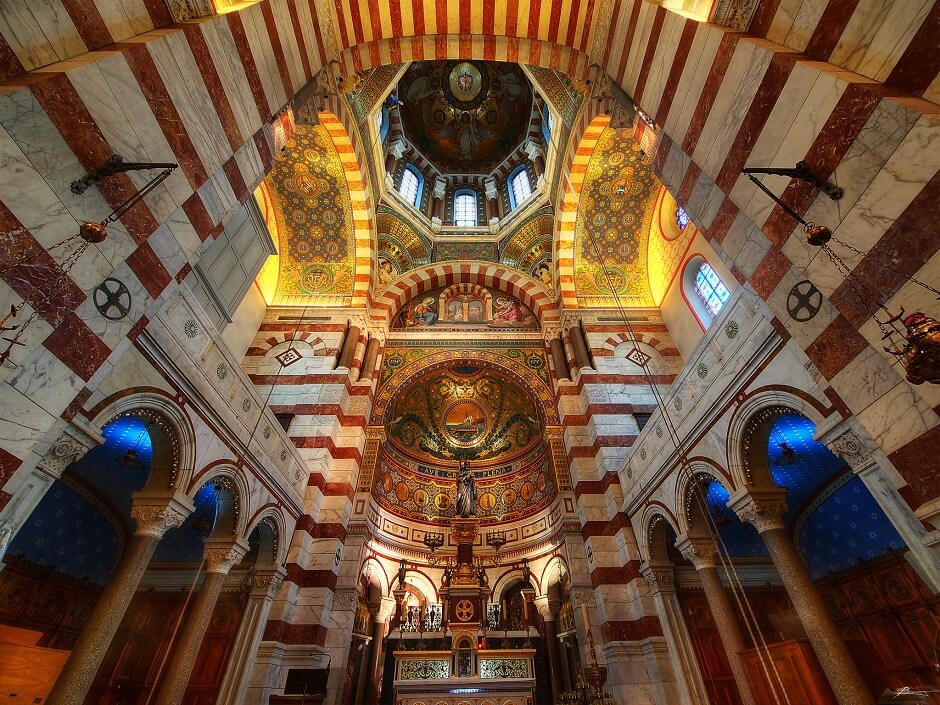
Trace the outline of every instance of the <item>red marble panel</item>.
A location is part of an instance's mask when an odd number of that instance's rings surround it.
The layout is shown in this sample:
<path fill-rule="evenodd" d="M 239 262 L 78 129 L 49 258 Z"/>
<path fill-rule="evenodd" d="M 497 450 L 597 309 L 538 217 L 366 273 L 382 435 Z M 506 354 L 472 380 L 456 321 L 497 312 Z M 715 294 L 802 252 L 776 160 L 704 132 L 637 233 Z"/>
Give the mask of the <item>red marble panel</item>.
<path fill-rule="evenodd" d="M 167 4 L 164 0 L 142 0 L 155 28 L 161 28 L 170 25 L 174 23 Z"/>
<path fill-rule="evenodd" d="M 917 438 L 890 454 L 888 458 L 908 483 L 917 506 L 940 495 L 940 475 L 937 471 L 936 456 L 937 450 L 940 446 L 940 426 L 936 426 Z"/>
<path fill-rule="evenodd" d="M 694 111 L 682 145 L 682 150 L 691 156 L 694 151 L 712 107 L 741 35 L 737 33 L 727 32 L 721 39 L 709 73 L 704 85 L 697 105 Z"/>
<path fill-rule="evenodd" d="M 790 261 L 779 248 L 772 246 L 758 266 L 752 276 L 750 282 L 759 296 L 766 301 L 777 287 L 792 265 Z"/>
<path fill-rule="evenodd" d="M 640 72 L 636 86 L 633 93 L 634 98 L 638 104 L 643 105 L 643 94 L 648 77 L 650 68 L 659 40 L 666 15 L 666 10 L 660 6 L 656 6 L 653 21 L 647 41 L 646 48 L 641 64 Z"/>
<path fill-rule="evenodd" d="M 618 83 L 622 86 L 627 63 L 629 59 L 630 49 L 632 45 L 638 24 L 639 13 L 643 4 L 643 0 L 632 0 L 633 6 L 629 22 L 627 32 L 622 48 L 622 53 L 617 71 L 613 76 Z"/>
<path fill-rule="evenodd" d="M 781 0 L 763 0 L 757 4 L 758 6 L 749 29 L 749 33 L 753 35 L 765 37 L 771 26 L 780 4 Z"/>
<path fill-rule="evenodd" d="M 868 320 L 877 308 L 878 303 L 888 299 L 940 249 L 940 238 L 936 229 L 940 219 L 940 172 L 925 185 L 918 195 L 853 270 L 854 286 L 848 281 L 844 282 L 829 299 L 851 323 L 858 327 Z M 928 282 L 934 285 L 938 282 Z"/>
<path fill-rule="evenodd" d="M 71 421 L 82 409 L 86 401 L 90 398 L 92 391 L 86 387 L 83 387 L 82 389 L 69 404 L 61 415 L 64 420 Z"/>
<path fill-rule="evenodd" d="M 436 33 L 442 37 L 448 33 L 447 24 L 447 17 L 448 13 L 447 0 L 435 0 L 436 10 Z M 438 58 L 445 58 L 447 54 L 438 53 Z"/>
<path fill-rule="evenodd" d="M 234 156 L 233 156 L 223 164 L 223 168 L 234 194 L 240 203 L 244 203 L 250 195 L 248 188 L 242 175 L 238 164 Z"/>
<path fill-rule="evenodd" d="M 743 120 L 716 179 L 716 185 L 726 193 L 730 193 L 767 121 L 776 104 L 779 97 L 797 60 L 800 55 L 795 53 L 778 53 L 772 58 Z"/>
<path fill-rule="evenodd" d="M 278 32 L 278 27 L 273 14 L 273 10 L 269 2 L 265 2 L 260 4 L 262 14 L 271 45 L 278 71 L 287 96 L 293 96 L 294 92 L 285 54 Z M 358 13 L 354 13 L 354 17 L 358 19 Z"/>
<path fill-rule="evenodd" d="M 19 59 L 6 41 L 4 37 L 0 34 L 0 81 L 4 81 L 22 76 L 26 71 Z"/>
<path fill-rule="evenodd" d="M 155 300 L 171 282 L 172 278 L 157 255 L 148 243 L 144 243 L 126 258 L 126 263 L 150 294 Z"/>
<path fill-rule="evenodd" d="M 192 270 L 192 265 L 187 262 L 174 277 L 177 283 L 182 283 Z"/>
<path fill-rule="evenodd" d="M 0 200 L 0 275 L 6 283 L 49 323 L 54 326 L 62 324 L 65 318 L 87 297 L 82 291 L 16 218 L 12 212 Z"/>
<path fill-rule="evenodd" d="M 306 569 L 295 563 L 288 563 L 285 565 L 287 574 L 285 579 L 296 584 L 300 587 L 324 587 L 334 590 L 337 580 L 337 575 L 331 570 L 312 570 Z"/>
<path fill-rule="evenodd" d="M 74 313 L 68 313 L 63 320 L 43 342 L 44 346 L 80 377 L 87 382 L 110 355 L 111 349 Z"/>
<path fill-rule="evenodd" d="M 807 56 L 824 61 L 828 60 L 858 6 L 859 0 L 843 0 L 839 2 L 832 2 L 828 3 L 804 51 Z"/>
<path fill-rule="evenodd" d="M 804 159 L 821 176 L 828 178 L 842 160 L 882 98 L 885 93 L 869 84 L 852 84 L 847 87 Z M 781 207 L 775 206 L 762 227 L 763 232 L 776 246 L 782 246 L 798 224 Z M 781 200 L 803 215 L 819 193 L 812 185 L 793 179 L 781 195 Z"/>
<path fill-rule="evenodd" d="M 631 560 L 626 565 L 617 567 L 597 567 L 591 572 L 592 582 L 594 586 L 616 584 L 626 585 L 635 580 L 641 578 L 640 567 L 640 560 Z"/>
<path fill-rule="evenodd" d="M 618 512 L 613 518 L 608 521 L 589 521 L 582 524 L 581 530 L 582 538 L 585 540 L 593 536 L 615 536 L 621 531 L 630 527 L 630 522 L 628 517 L 623 512 Z M 606 444 L 601 444 L 605 447 L 610 447 Z"/>
<path fill-rule="evenodd" d="M 312 28 L 314 35 L 313 37 L 319 61 L 318 62 L 320 66 L 325 65 L 327 60 L 323 46 L 323 40 L 320 28 L 320 21 L 316 7 L 316 0 L 305 0 L 308 4 L 311 20 Z"/>
<path fill-rule="evenodd" d="M 30 89 L 77 159 L 88 171 L 92 171 L 110 158 L 113 151 L 80 97 L 64 73 L 46 74 L 41 78 L 30 83 Z M 138 244 L 146 240 L 159 225 L 145 202 L 141 201 L 122 216 L 121 221 Z M 138 189 L 127 174 L 117 174 L 97 182 L 96 186 L 112 208 L 117 208 L 137 193 Z"/>
<path fill-rule="evenodd" d="M 303 0 L 287 0 L 288 8 L 291 19 L 292 28 L 294 33 L 304 72 L 304 77 L 309 80 L 312 76 L 311 65 L 308 57 L 306 44 L 302 30 L 296 3 Z"/>
<path fill-rule="evenodd" d="M 273 110 L 268 105 L 259 73 L 251 53 L 246 33 L 239 12 L 232 12 L 225 15 L 243 66 L 249 87 L 257 107 L 261 123 L 269 122 Z"/>
<path fill-rule="evenodd" d="M 242 146 L 243 142 L 237 122 L 202 31 L 202 24 L 183 23 L 182 27 L 193 56 L 201 70 L 201 74 L 209 95 L 217 113 L 229 144 L 234 153 Z"/>
<path fill-rule="evenodd" d="M 615 641 L 623 641 L 638 642 L 653 637 L 662 637 L 663 633 L 659 619 L 656 615 L 648 615 L 632 621 L 610 621 L 601 625 L 602 638 L 604 642 Z"/>
<path fill-rule="evenodd" d="M 832 379 L 867 346 L 867 342 L 850 322 L 840 315 L 806 348 L 805 352 L 823 376 L 828 380 Z"/>
<path fill-rule="evenodd" d="M 139 335 L 140 335 L 150 322 L 147 316 L 142 316 L 130 329 L 127 334 L 128 339 L 132 340 L 136 340 Z"/>
<path fill-rule="evenodd" d="M 324 645 L 328 628 L 318 624 L 303 624 L 293 625 L 281 620 L 269 620 L 265 627 L 263 638 L 265 640 L 275 641 L 285 644 Z"/>
<path fill-rule="evenodd" d="M 653 159 L 653 167 L 658 176 L 661 174 L 666 160 L 667 159 L 672 146 L 672 140 L 670 136 L 663 131 L 658 145 L 656 154 Z"/>
<path fill-rule="evenodd" d="M 23 462 L 18 458 L 2 448 L 0 448 L 0 487 L 4 486 Z"/>
<path fill-rule="evenodd" d="M 60 0 L 63 6 L 71 19 L 87 49 L 91 51 L 113 43 L 113 39 L 96 5 L 94 0 Z"/>
<path fill-rule="evenodd" d="M 684 207 L 687 203 L 701 174 L 701 168 L 691 160 L 676 195 L 676 200 L 679 205 Z"/>
<path fill-rule="evenodd" d="M 656 114 L 655 122 L 660 125 L 665 124 L 670 109 L 674 99 L 677 87 L 688 58 L 689 51 L 699 23 L 690 18 L 686 20 L 678 42 L 675 54 L 672 58 L 672 64 Z"/>
<path fill-rule="evenodd" d="M 940 51 L 938 51 L 938 37 L 940 37 L 940 3 L 934 3 L 933 7 L 916 33 L 905 51 L 884 83 L 916 96 L 921 96 L 940 72 Z"/>
<path fill-rule="evenodd" d="M 149 105 L 183 172 L 186 176 L 193 190 L 197 190 L 208 178 L 208 174 L 186 130 L 185 125 L 169 94 L 146 44 L 117 45 L 122 51 L 129 66 L 134 74 L 139 86 Z"/>
<path fill-rule="evenodd" d="M 707 229 L 707 234 L 712 238 L 720 245 L 724 239 L 737 216 L 739 212 L 739 209 L 730 198 L 725 198 L 718 210 L 710 228 Z"/>
<path fill-rule="evenodd" d="M 616 26 L 621 15 L 621 4 L 622 0 L 614 0 L 613 11 L 611 15 L 612 21 L 608 34 L 607 41 L 602 62 L 603 67 L 608 67 L 608 73 L 610 73 L 609 68 L 609 63 L 610 53 L 615 33 Z M 591 33 L 585 30 L 585 36 Z"/>

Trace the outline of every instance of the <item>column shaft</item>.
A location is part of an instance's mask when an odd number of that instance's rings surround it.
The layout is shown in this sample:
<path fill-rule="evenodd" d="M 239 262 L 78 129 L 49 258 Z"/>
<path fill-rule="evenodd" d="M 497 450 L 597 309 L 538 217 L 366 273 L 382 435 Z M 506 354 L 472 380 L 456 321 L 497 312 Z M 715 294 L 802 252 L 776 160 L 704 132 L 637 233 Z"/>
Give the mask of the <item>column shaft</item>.
<path fill-rule="evenodd" d="M 787 531 L 782 528 L 770 528 L 761 533 L 762 537 L 796 611 L 840 705 L 872 705 L 874 701 L 829 612 L 817 588 L 810 578 Z"/>
<path fill-rule="evenodd" d="M 155 705 L 179 705 L 182 701 L 197 657 L 203 641 L 203 637 L 223 586 L 227 574 L 219 572 L 207 572 L 203 584 L 196 597 L 186 618 L 185 625 L 175 644 L 171 645 L 173 651 L 168 668 L 162 680 L 158 694 L 155 700 Z"/>
<path fill-rule="evenodd" d="M 733 675 L 744 705 L 755 705 L 739 656 L 745 645 L 733 607 L 715 566 L 697 566 L 698 573 L 731 667 Z"/>
<path fill-rule="evenodd" d="M 552 698 L 552 702 L 556 703 L 560 702 L 559 673 L 558 640 L 555 625 L 555 620 L 544 620 L 545 628 L 545 633 L 546 649 L 549 663 L 550 681 Z"/>
<path fill-rule="evenodd" d="M 372 627 L 372 640 L 368 654 L 369 656 L 367 667 L 367 682 L 364 702 L 368 705 L 373 705 L 377 702 L 378 686 L 379 685 L 376 681 L 377 670 L 382 648 L 382 643 L 385 627 L 385 623 L 380 621 L 374 621 Z"/>
<path fill-rule="evenodd" d="M 558 645 L 557 643 L 560 664 L 561 678 L 561 686 L 564 691 L 572 691 L 572 676 L 567 644 L 560 639 Z"/>
<path fill-rule="evenodd" d="M 156 535 L 134 535 L 129 544 L 114 575 L 96 604 L 46 701 L 50 705 L 82 705 L 144 573 L 160 540 Z"/>

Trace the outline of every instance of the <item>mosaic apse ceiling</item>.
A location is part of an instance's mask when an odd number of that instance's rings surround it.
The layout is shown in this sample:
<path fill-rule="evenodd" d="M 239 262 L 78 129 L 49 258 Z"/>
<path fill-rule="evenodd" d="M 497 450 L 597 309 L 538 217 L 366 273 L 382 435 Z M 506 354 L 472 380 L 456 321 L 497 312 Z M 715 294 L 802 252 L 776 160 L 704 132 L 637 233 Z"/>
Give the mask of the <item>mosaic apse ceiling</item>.
<path fill-rule="evenodd" d="M 650 290 L 648 264 L 648 240 L 661 185 L 629 129 L 617 130 L 608 128 L 601 134 L 589 163 L 580 197 L 575 233 L 575 288 L 580 306 L 611 307 L 619 303 L 629 306 L 655 306 Z"/>
<path fill-rule="evenodd" d="M 323 125 L 311 126 L 298 125 L 293 137 L 275 158 L 273 169 L 267 180 L 278 237 L 277 286 L 272 303 L 276 305 L 349 305 L 355 282 L 355 236 L 350 195 L 342 162 L 328 130 Z"/>
<path fill-rule="evenodd" d="M 414 62 L 398 82 L 398 95 L 404 102 L 400 109 L 405 135 L 417 149 L 443 173 L 489 173 L 520 144 L 527 132 L 533 97 L 531 85 L 520 67 L 514 64 L 500 62 L 447 60 Z"/>
<path fill-rule="evenodd" d="M 386 429 L 390 444 L 403 455 L 433 466 L 462 459 L 505 463 L 525 454 L 541 443 L 542 423 L 533 397 L 521 384 L 496 370 L 478 367 L 468 363 L 456 363 L 415 379 L 397 394 L 387 415 Z"/>

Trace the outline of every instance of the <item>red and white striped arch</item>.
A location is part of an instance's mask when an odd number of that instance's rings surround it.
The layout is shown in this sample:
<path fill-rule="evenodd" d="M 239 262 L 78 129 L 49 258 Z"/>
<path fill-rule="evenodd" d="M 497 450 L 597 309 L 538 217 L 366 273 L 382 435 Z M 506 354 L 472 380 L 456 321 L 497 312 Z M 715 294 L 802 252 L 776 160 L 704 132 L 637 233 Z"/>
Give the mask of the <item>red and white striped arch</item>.
<path fill-rule="evenodd" d="M 531 309 L 543 324 L 549 320 L 557 320 L 559 315 L 558 307 L 538 281 L 521 272 L 491 263 L 477 262 L 436 264 L 407 272 L 391 284 L 373 306 L 375 314 L 391 321 L 401 308 L 414 297 L 427 291 L 456 284 L 473 284 L 494 288 L 514 296 Z"/>
<path fill-rule="evenodd" d="M 574 242 L 580 196 L 588 165 L 600 136 L 610 123 L 610 115 L 600 114 L 589 121 L 578 139 L 575 132 L 569 144 L 577 144 L 567 170 L 568 177 L 564 182 L 564 194 L 561 200 L 561 206 L 556 216 L 555 253 L 558 289 L 562 306 L 566 309 L 578 308 L 574 282 L 575 263 Z M 579 125 L 591 116 L 588 112 Z M 590 109 L 586 106 L 585 111 Z"/>
<path fill-rule="evenodd" d="M 343 50 L 340 56 L 340 63 L 344 74 L 356 73 L 366 69 L 390 64 L 424 60 L 473 59 L 519 63 L 552 69 L 580 78 L 588 78 L 590 59 L 586 52 L 547 40 L 486 35 L 454 34 L 433 35 L 384 38 L 353 45 Z"/>

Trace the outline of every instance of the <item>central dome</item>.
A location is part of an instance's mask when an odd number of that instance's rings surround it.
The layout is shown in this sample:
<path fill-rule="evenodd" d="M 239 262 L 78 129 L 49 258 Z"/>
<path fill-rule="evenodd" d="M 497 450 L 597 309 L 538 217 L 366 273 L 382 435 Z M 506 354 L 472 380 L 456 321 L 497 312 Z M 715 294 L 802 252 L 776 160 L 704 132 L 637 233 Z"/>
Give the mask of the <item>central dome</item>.
<path fill-rule="evenodd" d="M 451 60 L 415 62 L 400 80 L 398 94 L 404 102 L 401 108 L 401 118 L 406 137 L 441 173 L 468 173 L 487 174 L 497 167 L 525 138 L 531 117 L 533 95 L 530 83 L 520 67 L 513 63 Z"/>

